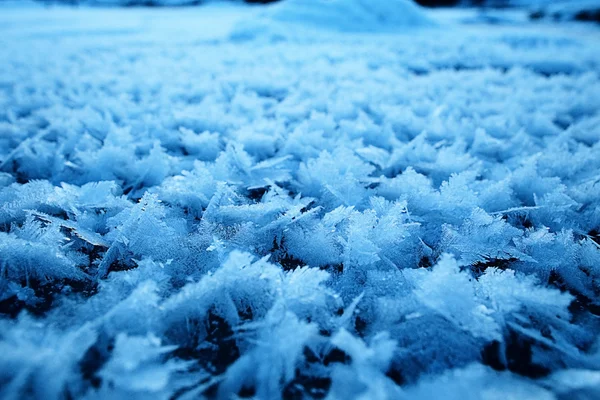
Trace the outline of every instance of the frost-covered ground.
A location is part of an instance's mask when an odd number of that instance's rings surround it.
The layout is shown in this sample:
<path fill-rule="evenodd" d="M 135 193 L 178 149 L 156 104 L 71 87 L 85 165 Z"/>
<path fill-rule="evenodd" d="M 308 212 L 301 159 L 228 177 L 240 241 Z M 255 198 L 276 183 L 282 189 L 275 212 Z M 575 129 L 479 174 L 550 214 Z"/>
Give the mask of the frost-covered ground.
<path fill-rule="evenodd" d="M 325 8 L 314 9 L 315 0 L 266 9 L 218 5 L 186 9 L 81 9 L 4 6 L 0 11 L 0 398 L 4 399 L 155 399 L 229 398 L 430 399 L 590 399 L 600 397 L 600 232 L 600 29 L 592 25 L 531 23 L 518 11 L 480 15 L 472 10 L 425 12 L 399 1 L 337 0 Z"/>

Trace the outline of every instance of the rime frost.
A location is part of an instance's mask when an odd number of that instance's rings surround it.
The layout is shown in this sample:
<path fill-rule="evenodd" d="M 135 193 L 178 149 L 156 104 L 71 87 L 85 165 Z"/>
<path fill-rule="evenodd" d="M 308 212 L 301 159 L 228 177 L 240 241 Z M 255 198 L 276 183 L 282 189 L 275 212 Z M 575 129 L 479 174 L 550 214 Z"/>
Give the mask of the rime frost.
<path fill-rule="evenodd" d="M 405 1 L 334 0 L 322 8 L 318 1 L 291 0 L 265 9 L 228 6 L 149 10 L 3 8 L 0 18 L 0 398 L 87 399 L 290 398 L 366 399 L 595 398 L 600 396 L 598 346 L 600 291 L 600 59 L 596 26 L 517 25 L 519 20 L 506 20 L 492 29 L 481 20 L 440 13 L 426 13 Z"/>

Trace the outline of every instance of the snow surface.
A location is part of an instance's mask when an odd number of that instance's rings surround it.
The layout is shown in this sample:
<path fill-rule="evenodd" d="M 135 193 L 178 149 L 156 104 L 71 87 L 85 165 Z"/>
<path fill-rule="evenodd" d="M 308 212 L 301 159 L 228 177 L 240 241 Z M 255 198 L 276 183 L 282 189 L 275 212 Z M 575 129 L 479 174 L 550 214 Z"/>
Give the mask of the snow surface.
<path fill-rule="evenodd" d="M 259 32 L 263 34 L 274 32 L 280 33 L 300 31 L 304 34 L 314 28 L 346 32 L 376 32 L 405 30 L 412 27 L 426 26 L 434 23 L 427 17 L 418 6 L 409 0 L 331 0 L 325 2 L 321 0 L 287 0 L 266 7 L 257 17 L 241 23 L 235 29 L 233 35 L 240 36 Z"/>
<path fill-rule="evenodd" d="M 319 13 L 314 1 L 283 3 L 266 8 L 224 5 L 183 9 L 95 9 L 6 5 L 0 8 L 0 391 L 1 399 L 189 399 L 193 398 L 464 399 L 507 399 L 598 398 L 600 394 L 599 310 L 600 270 L 600 30 L 591 24 L 528 22 L 523 12 L 423 11 L 403 1 L 373 3 L 372 14 L 355 12 L 367 3 L 336 0 Z M 341 16 L 353 14 L 351 25 Z"/>

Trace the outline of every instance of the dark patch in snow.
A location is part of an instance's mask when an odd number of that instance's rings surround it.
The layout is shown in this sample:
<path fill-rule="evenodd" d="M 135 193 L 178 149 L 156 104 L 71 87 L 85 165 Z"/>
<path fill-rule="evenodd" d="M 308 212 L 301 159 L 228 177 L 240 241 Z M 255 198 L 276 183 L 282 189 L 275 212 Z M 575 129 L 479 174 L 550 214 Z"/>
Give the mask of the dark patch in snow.
<path fill-rule="evenodd" d="M 257 188 L 249 188 L 248 191 L 248 198 L 256 202 L 260 202 L 264 194 L 268 191 L 268 187 L 259 187 Z"/>
<path fill-rule="evenodd" d="M 108 272 L 127 271 L 137 268 L 137 264 L 135 262 L 133 258 L 133 254 L 130 253 L 126 256 L 118 259 L 112 262 L 109 267 Z"/>
<path fill-rule="evenodd" d="M 282 399 L 297 400 L 303 400 L 308 398 L 317 399 L 321 399 L 325 398 L 331 386 L 331 378 L 327 377 L 309 376 L 302 374 L 300 370 L 296 370 L 296 377 L 283 388 L 282 395 Z"/>
<path fill-rule="evenodd" d="M 596 229 L 592 229 L 588 234 L 590 239 L 596 243 L 596 244 L 600 245 L 600 232 Z"/>
<path fill-rule="evenodd" d="M 352 360 L 350 356 L 342 350 L 338 348 L 334 348 L 328 352 L 325 356 L 323 360 L 323 365 L 328 366 L 333 363 L 349 364 Z"/>
<path fill-rule="evenodd" d="M 227 367 L 239 358 L 240 352 L 233 337 L 233 331 L 231 326 L 220 316 L 212 309 L 203 323 L 205 324 L 207 335 L 201 342 L 193 338 L 189 343 L 174 350 L 173 355 L 184 360 L 196 360 L 208 371 L 215 375 L 219 375 L 226 371 Z M 191 321 L 188 323 L 193 326 Z"/>
<path fill-rule="evenodd" d="M 241 398 L 253 398 L 256 394 L 256 388 L 252 386 L 243 386 L 240 390 L 237 395 Z"/>
<path fill-rule="evenodd" d="M 504 355 L 503 352 L 504 347 L 503 344 L 496 340 L 495 340 L 485 345 L 481 353 L 481 359 L 483 364 L 491 367 L 495 370 L 499 371 L 503 371 L 507 369 L 505 353 Z"/>
<path fill-rule="evenodd" d="M 99 388 L 102 382 L 101 377 L 97 374 L 100 370 L 109 359 L 114 347 L 114 339 L 109 337 L 105 334 L 100 334 L 95 344 L 88 349 L 79 363 L 79 368 L 83 378 L 90 383 L 93 388 Z"/>
<path fill-rule="evenodd" d="M 498 259 L 485 257 L 485 262 L 479 261 L 472 265 L 471 266 L 471 270 L 476 277 L 480 276 L 489 268 L 496 268 L 501 270 L 505 270 L 510 267 L 512 263 L 519 260 L 515 258 L 502 259 Z"/>
<path fill-rule="evenodd" d="M 354 327 L 357 333 L 362 337 L 366 336 L 365 335 L 368 324 L 367 320 L 366 320 L 360 316 L 356 316 L 355 320 Z"/>
<path fill-rule="evenodd" d="M 511 329 L 509 333 L 505 338 L 505 345 L 496 340 L 489 343 L 483 348 L 481 355 L 482 364 L 489 366 L 498 371 L 510 370 L 512 372 L 529 378 L 538 379 L 547 376 L 552 370 L 542 365 L 536 364 L 533 360 L 533 354 L 532 347 L 535 345 L 533 339 L 524 336 Z"/>
<path fill-rule="evenodd" d="M 595 22 L 600 23 L 600 8 L 596 9 L 584 10 L 582 10 L 578 12 L 574 15 L 574 19 L 580 21 L 591 22 Z"/>
<path fill-rule="evenodd" d="M 307 264 L 301 260 L 296 258 L 292 255 L 285 251 L 285 238 L 282 238 L 279 244 L 275 238 L 273 242 L 273 246 L 271 250 L 271 254 L 273 254 L 273 261 L 279 263 L 282 267 L 284 271 L 292 271 L 300 267 L 301 267 Z"/>
<path fill-rule="evenodd" d="M 0 314 L 4 314 L 13 318 L 17 317 L 21 312 L 25 310 L 37 317 L 41 317 L 45 316 L 47 312 L 51 310 L 56 299 L 68 294 L 79 295 L 85 299 L 97 293 L 97 284 L 91 280 L 84 280 L 80 281 L 67 279 L 54 282 L 45 282 L 35 279 L 31 279 L 27 282 L 21 282 L 22 286 L 33 290 L 35 297 L 25 300 L 20 299 L 15 295 L 0 301 Z"/>
<path fill-rule="evenodd" d="M 386 376 L 392 380 L 395 383 L 400 386 L 406 383 L 406 379 L 403 374 L 400 365 L 396 365 L 392 364 L 389 368 L 386 373 Z"/>
<path fill-rule="evenodd" d="M 589 313 L 597 317 L 600 317 L 600 304 L 595 303 L 590 299 L 584 295 L 578 294 L 573 301 L 569 307 L 569 311 L 574 315 L 579 315 Z"/>
<path fill-rule="evenodd" d="M 430 268 L 432 265 L 433 267 L 433 262 L 431 258 L 427 256 L 424 256 L 419 259 L 418 266 L 420 268 Z"/>
<path fill-rule="evenodd" d="M 510 371 L 527 377 L 536 379 L 545 377 L 552 371 L 545 366 L 534 363 L 532 347 L 534 343 L 532 339 L 519 334 L 512 329 L 506 339 L 506 353 L 505 357 L 507 362 L 507 367 Z"/>

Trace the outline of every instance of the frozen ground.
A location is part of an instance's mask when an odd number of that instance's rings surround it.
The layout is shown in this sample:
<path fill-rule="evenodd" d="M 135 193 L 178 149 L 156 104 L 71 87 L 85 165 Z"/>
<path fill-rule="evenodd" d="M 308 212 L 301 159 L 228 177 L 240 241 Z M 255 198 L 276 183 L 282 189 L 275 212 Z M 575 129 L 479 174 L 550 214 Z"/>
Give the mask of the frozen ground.
<path fill-rule="evenodd" d="M 194 398 L 465 399 L 588 399 L 600 397 L 599 301 L 600 281 L 600 29 L 592 24 L 531 22 L 519 11 L 481 14 L 473 10 L 424 12 L 399 1 L 400 13 L 384 1 L 337 0 L 323 13 L 308 6 L 268 9 L 221 5 L 173 9 L 91 9 L 4 5 L 0 10 L 0 395 L 4 399 Z M 371 3 L 370 14 L 359 10 Z"/>

